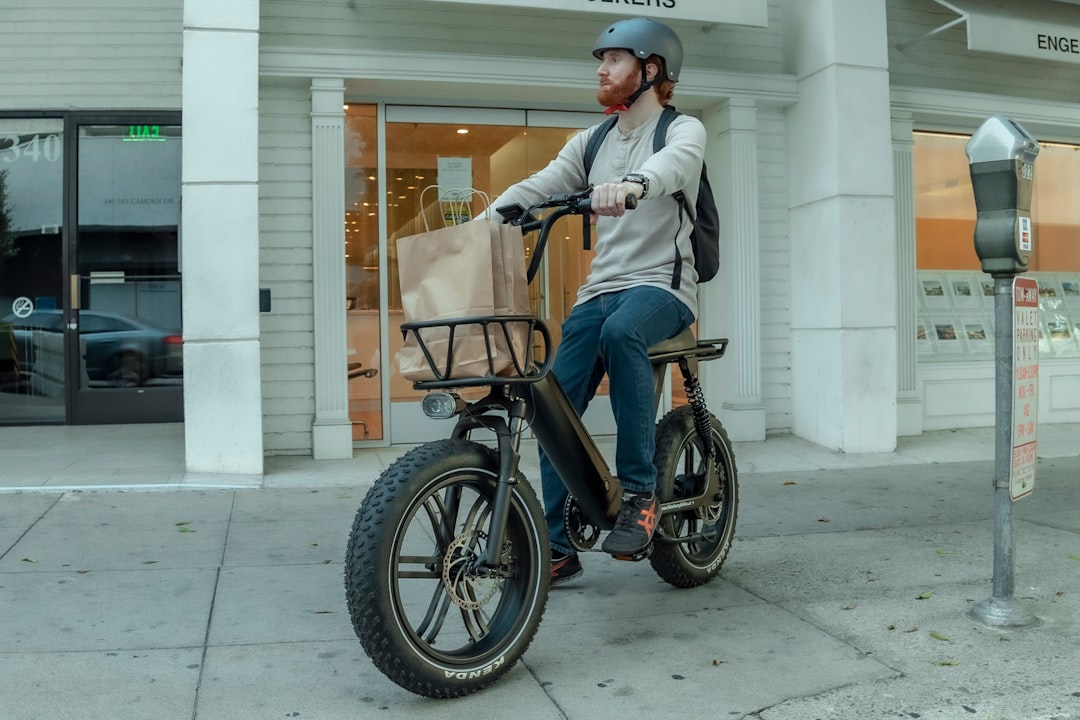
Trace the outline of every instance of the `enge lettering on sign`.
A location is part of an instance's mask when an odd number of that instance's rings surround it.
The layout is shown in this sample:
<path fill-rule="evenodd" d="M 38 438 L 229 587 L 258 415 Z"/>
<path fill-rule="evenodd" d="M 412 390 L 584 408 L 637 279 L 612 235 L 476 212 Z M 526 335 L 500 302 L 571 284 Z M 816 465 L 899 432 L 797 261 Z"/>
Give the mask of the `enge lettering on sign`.
<path fill-rule="evenodd" d="M 1080 55 L 1080 38 L 1057 35 L 1038 33 L 1036 37 L 1037 46 L 1039 50 L 1052 51 L 1067 54 Z"/>

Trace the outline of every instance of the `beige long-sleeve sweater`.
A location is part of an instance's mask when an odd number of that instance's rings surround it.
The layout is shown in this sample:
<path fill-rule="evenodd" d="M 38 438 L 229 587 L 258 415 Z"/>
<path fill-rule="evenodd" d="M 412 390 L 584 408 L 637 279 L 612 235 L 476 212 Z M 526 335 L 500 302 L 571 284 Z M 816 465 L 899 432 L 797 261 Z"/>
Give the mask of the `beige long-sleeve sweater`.
<path fill-rule="evenodd" d="M 586 281 L 578 290 L 577 305 L 600 294 L 642 285 L 654 286 L 672 293 L 697 315 L 696 275 L 690 239 L 691 222 L 684 212 L 680 225 L 680 207 L 671 194 L 682 188 L 692 208 L 696 202 L 706 137 L 703 125 L 695 118 L 682 114 L 669 125 L 665 147 L 653 154 L 653 136 L 659 116 L 659 110 L 654 118 L 625 135 L 617 126 L 608 133 L 595 158 L 589 178 L 585 178 L 584 153 L 589 138 L 600 126 L 589 128 L 574 136 L 545 168 L 509 188 L 492 203 L 492 208 L 516 203 L 526 207 L 551 195 L 577 191 L 591 184 L 618 182 L 628 173 L 641 173 L 651 181 L 647 196 L 634 210 L 619 217 L 601 216 L 595 227 L 595 255 Z M 681 284 L 677 290 L 671 287 L 676 255 L 676 243 L 682 258 Z"/>

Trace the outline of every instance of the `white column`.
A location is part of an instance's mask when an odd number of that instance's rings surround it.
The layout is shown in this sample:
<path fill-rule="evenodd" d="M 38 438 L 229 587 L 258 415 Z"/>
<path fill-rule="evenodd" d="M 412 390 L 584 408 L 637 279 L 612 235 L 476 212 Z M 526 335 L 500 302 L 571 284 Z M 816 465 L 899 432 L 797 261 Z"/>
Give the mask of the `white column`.
<path fill-rule="evenodd" d="M 895 449 L 897 422 L 897 262 L 885 0 L 784 0 L 786 58 L 798 79 L 799 101 L 788 110 L 788 158 L 790 197 L 792 315 L 792 431 L 797 435 L 828 448 L 850 453 L 885 452 Z"/>
<path fill-rule="evenodd" d="M 898 281 L 897 294 L 897 344 L 898 354 L 897 433 L 901 436 L 918 435 L 922 433 L 923 409 L 918 384 L 916 325 L 917 292 L 915 214 L 913 166 L 913 124 L 911 114 L 896 112 L 892 118 L 893 168 L 894 175 Z"/>
<path fill-rule="evenodd" d="M 731 341 L 724 359 L 701 365 L 702 380 L 708 406 L 715 409 L 733 441 L 759 441 L 765 439 L 765 415 L 761 387 L 760 253 L 758 184 L 757 109 L 753 99 L 734 98 L 705 112 L 704 121 L 709 135 L 706 151 L 706 160 L 719 212 L 721 244 L 720 271 L 714 280 L 701 286 L 699 292 L 699 337 L 727 337 Z"/>
<path fill-rule="evenodd" d="M 188 472 L 258 474 L 263 472 L 262 406 L 260 361 L 258 191 L 258 48 L 259 12 L 258 1 L 222 3 L 218 0 L 184 0 L 183 71 L 182 238 L 185 436 L 186 465 Z"/>
<path fill-rule="evenodd" d="M 314 459 L 352 458 L 352 430 L 348 412 L 348 400 L 344 182 L 345 177 L 344 124 L 344 81 L 340 79 L 314 79 L 311 86 L 312 150 L 313 260 L 315 393 L 315 416 L 312 424 Z"/>

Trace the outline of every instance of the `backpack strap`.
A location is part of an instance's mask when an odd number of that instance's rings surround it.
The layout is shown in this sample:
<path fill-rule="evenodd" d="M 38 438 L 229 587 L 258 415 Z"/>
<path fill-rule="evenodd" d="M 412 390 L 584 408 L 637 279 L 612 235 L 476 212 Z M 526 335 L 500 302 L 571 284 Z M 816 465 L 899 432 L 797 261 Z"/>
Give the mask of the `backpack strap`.
<path fill-rule="evenodd" d="M 666 145 L 666 136 L 668 128 L 674 119 L 681 114 L 677 111 L 675 107 L 666 104 L 658 120 L 653 139 L 653 153 L 659 152 Z"/>
<path fill-rule="evenodd" d="M 603 142 L 607 135 L 616 124 L 618 120 L 618 114 L 611 116 L 592 133 L 586 147 L 584 158 L 584 165 L 586 180 L 588 184 L 588 177 L 591 172 L 593 162 Z"/>
<path fill-rule="evenodd" d="M 653 153 L 659 152 L 666 144 L 666 135 L 669 126 L 680 114 L 674 106 L 666 104 L 658 120 L 653 139 Z M 695 222 L 695 216 L 683 191 L 679 190 L 672 194 L 679 206 L 680 230 L 682 226 L 684 212 L 689 216 L 692 226 Z M 671 287 L 677 290 L 681 285 L 681 275 L 683 260 L 677 246 L 678 234 L 674 238 L 676 257 L 673 272 Z"/>
<path fill-rule="evenodd" d="M 618 120 L 618 115 L 612 115 L 592 133 L 586 146 L 583 162 L 585 172 L 586 184 L 589 184 L 588 178 L 595 158 L 607 135 L 616 124 Z M 591 249 L 591 231 L 590 218 L 589 214 L 582 214 L 582 226 L 583 248 L 587 251 Z"/>

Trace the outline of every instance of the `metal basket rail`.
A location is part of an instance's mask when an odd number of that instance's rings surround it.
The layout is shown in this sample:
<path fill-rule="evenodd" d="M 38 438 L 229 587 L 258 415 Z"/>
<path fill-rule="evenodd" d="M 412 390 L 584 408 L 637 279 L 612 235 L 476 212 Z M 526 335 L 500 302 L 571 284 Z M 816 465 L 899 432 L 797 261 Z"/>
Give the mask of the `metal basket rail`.
<path fill-rule="evenodd" d="M 538 317 L 519 315 L 498 315 L 408 322 L 401 324 L 402 336 L 406 337 L 412 333 L 435 379 L 413 382 L 413 389 L 426 390 L 460 387 L 475 387 L 537 382 L 548 373 L 554 356 L 549 328 Z M 461 326 L 481 326 L 487 357 L 488 374 L 481 376 L 451 377 L 454 366 L 455 336 Z M 428 348 L 421 331 L 434 328 L 447 328 L 449 332 L 446 358 L 436 359 Z M 489 333 L 489 328 L 500 334 L 511 359 L 510 365 L 499 371 L 495 370 L 493 331 Z M 527 325 L 525 352 L 523 358 L 514 347 L 510 325 Z M 542 359 L 537 363 L 534 352 L 534 339 L 537 335 L 541 340 Z"/>

